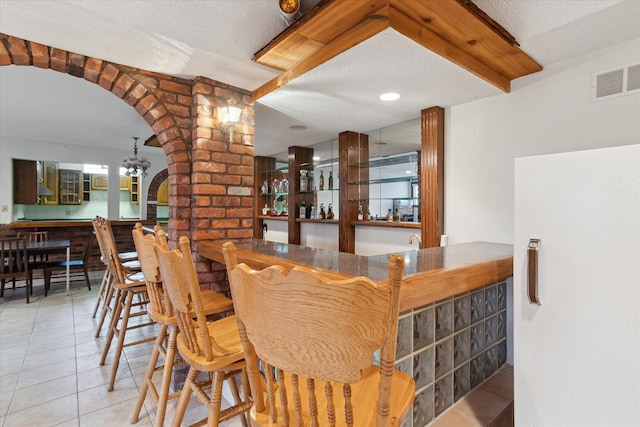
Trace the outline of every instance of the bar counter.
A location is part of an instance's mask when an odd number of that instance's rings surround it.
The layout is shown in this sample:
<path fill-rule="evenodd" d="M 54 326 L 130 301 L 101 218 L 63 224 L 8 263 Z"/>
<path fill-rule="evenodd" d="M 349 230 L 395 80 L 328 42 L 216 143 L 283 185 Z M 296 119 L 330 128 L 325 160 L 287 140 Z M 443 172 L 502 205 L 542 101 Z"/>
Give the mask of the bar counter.
<path fill-rule="evenodd" d="M 400 311 L 403 312 L 509 278 L 513 273 L 513 245 L 479 242 L 473 242 L 447 246 L 400 252 L 405 259 L 405 266 L 401 291 Z M 387 281 L 387 262 L 389 255 L 363 256 L 289 244 L 271 242 L 258 239 L 247 239 L 235 243 L 237 250 L 238 260 L 256 269 L 261 269 L 277 263 L 289 268 L 300 264 L 312 267 L 333 278 L 340 279 L 356 276 L 365 276 L 375 281 Z M 224 264 L 221 242 L 203 242 L 198 245 L 198 254 L 208 259 Z"/>

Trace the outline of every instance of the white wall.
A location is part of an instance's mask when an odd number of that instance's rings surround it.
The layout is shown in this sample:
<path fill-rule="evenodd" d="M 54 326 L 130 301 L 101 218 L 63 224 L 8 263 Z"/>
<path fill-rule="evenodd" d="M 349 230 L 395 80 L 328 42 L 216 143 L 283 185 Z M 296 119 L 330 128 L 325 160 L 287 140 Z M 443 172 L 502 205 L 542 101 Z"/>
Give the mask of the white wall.
<path fill-rule="evenodd" d="M 113 219 L 120 218 L 119 168 L 123 158 L 131 155 L 131 151 L 117 150 L 109 147 L 101 148 L 93 148 L 56 143 L 33 141 L 1 139 L 0 147 L 0 223 L 5 224 L 12 222 L 13 200 L 13 186 L 12 163 L 13 158 L 29 160 L 45 160 L 68 163 L 91 164 L 101 164 L 109 166 L 109 178 L 108 187 L 117 191 L 109 191 L 108 200 L 108 218 Z M 162 149 L 157 148 L 152 151 L 145 151 L 144 156 L 148 157 L 152 165 L 148 176 L 142 180 L 140 200 L 144 202 L 147 198 L 148 189 L 153 176 L 167 167 L 166 158 Z M 146 203 L 140 203 L 141 213 L 141 218 L 146 218 Z M 122 214 L 128 216 L 132 214 L 127 212 Z"/>
<path fill-rule="evenodd" d="M 551 66 L 539 73 L 518 79 L 511 84 L 513 92 L 447 109 L 445 119 L 445 233 L 449 235 L 449 244 L 473 241 L 488 241 L 513 244 L 513 187 L 514 159 L 520 157 L 640 143 L 640 93 L 597 102 L 590 102 L 592 73 L 612 68 L 640 62 L 640 38 L 614 47 Z M 542 205 L 539 209 L 553 209 Z"/>

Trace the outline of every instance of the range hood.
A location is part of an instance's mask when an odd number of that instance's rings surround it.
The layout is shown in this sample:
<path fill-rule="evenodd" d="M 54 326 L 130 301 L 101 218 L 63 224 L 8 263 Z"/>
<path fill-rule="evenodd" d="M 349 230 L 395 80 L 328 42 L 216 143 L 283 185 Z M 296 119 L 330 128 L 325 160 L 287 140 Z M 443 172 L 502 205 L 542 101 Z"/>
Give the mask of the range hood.
<path fill-rule="evenodd" d="M 41 196 L 53 196 L 54 194 L 54 192 L 47 187 L 42 184 L 39 184 L 38 187 L 38 195 Z"/>

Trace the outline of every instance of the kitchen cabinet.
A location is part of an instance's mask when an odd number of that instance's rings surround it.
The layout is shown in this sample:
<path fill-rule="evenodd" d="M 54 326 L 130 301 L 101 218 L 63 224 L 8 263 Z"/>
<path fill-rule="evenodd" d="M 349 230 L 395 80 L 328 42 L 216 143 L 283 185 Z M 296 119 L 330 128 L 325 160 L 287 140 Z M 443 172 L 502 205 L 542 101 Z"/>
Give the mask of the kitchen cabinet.
<path fill-rule="evenodd" d="M 129 185 L 130 197 L 130 202 L 136 204 L 140 203 L 139 202 L 139 176 L 135 175 L 131 176 L 130 177 Z"/>
<path fill-rule="evenodd" d="M 82 194 L 83 184 L 83 175 L 81 170 L 59 170 L 59 191 L 58 196 L 59 200 L 59 204 L 70 205 L 77 205 L 82 203 L 83 198 Z"/>
<path fill-rule="evenodd" d="M 13 181 L 14 187 L 13 191 L 14 201 L 15 204 L 37 204 L 39 200 L 38 185 L 40 183 L 41 175 L 41 166 L 39 162 L 27 160 L 13 159 Z"/>
<path fill-rule="evenodd" d="M 57 204 L 57 187 L 53 192 L 50 186 L 57 182 L 57 164 L 50 162 L 42 162 L 30 160 L 13 159 L 13 200 L 14 204 Z M 46 173 L 43 178 L 43 164 L 46 164 Z M 49 187 L 45 186 L 45 178 L 47 179 L 46 183 Z M 44 200 L 45 196 L 49 199 Z"/>
<path fill-rule="evenodd" d="M 42 161 L 42 184 L 53 193 L 50 195 L 41 195 L 40 199 L 40 203 L 44 205 L 56 205 L 59 203 L 58 196 L 58 188 L 59 186 L 58 181 L 59 179 L 58 162 Z"/>

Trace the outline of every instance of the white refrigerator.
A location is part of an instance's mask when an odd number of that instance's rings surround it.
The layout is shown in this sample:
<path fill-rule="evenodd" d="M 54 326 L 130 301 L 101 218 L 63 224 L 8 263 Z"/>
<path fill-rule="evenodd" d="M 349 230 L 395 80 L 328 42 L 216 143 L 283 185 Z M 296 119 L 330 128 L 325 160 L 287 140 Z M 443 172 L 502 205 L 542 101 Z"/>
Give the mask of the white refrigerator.
<path fill-rule="evenodd" d="M 627 146 L 515 159 L 514 276 L 514 402 L 516 426 L 640 426 L 640 145 Z"/>

